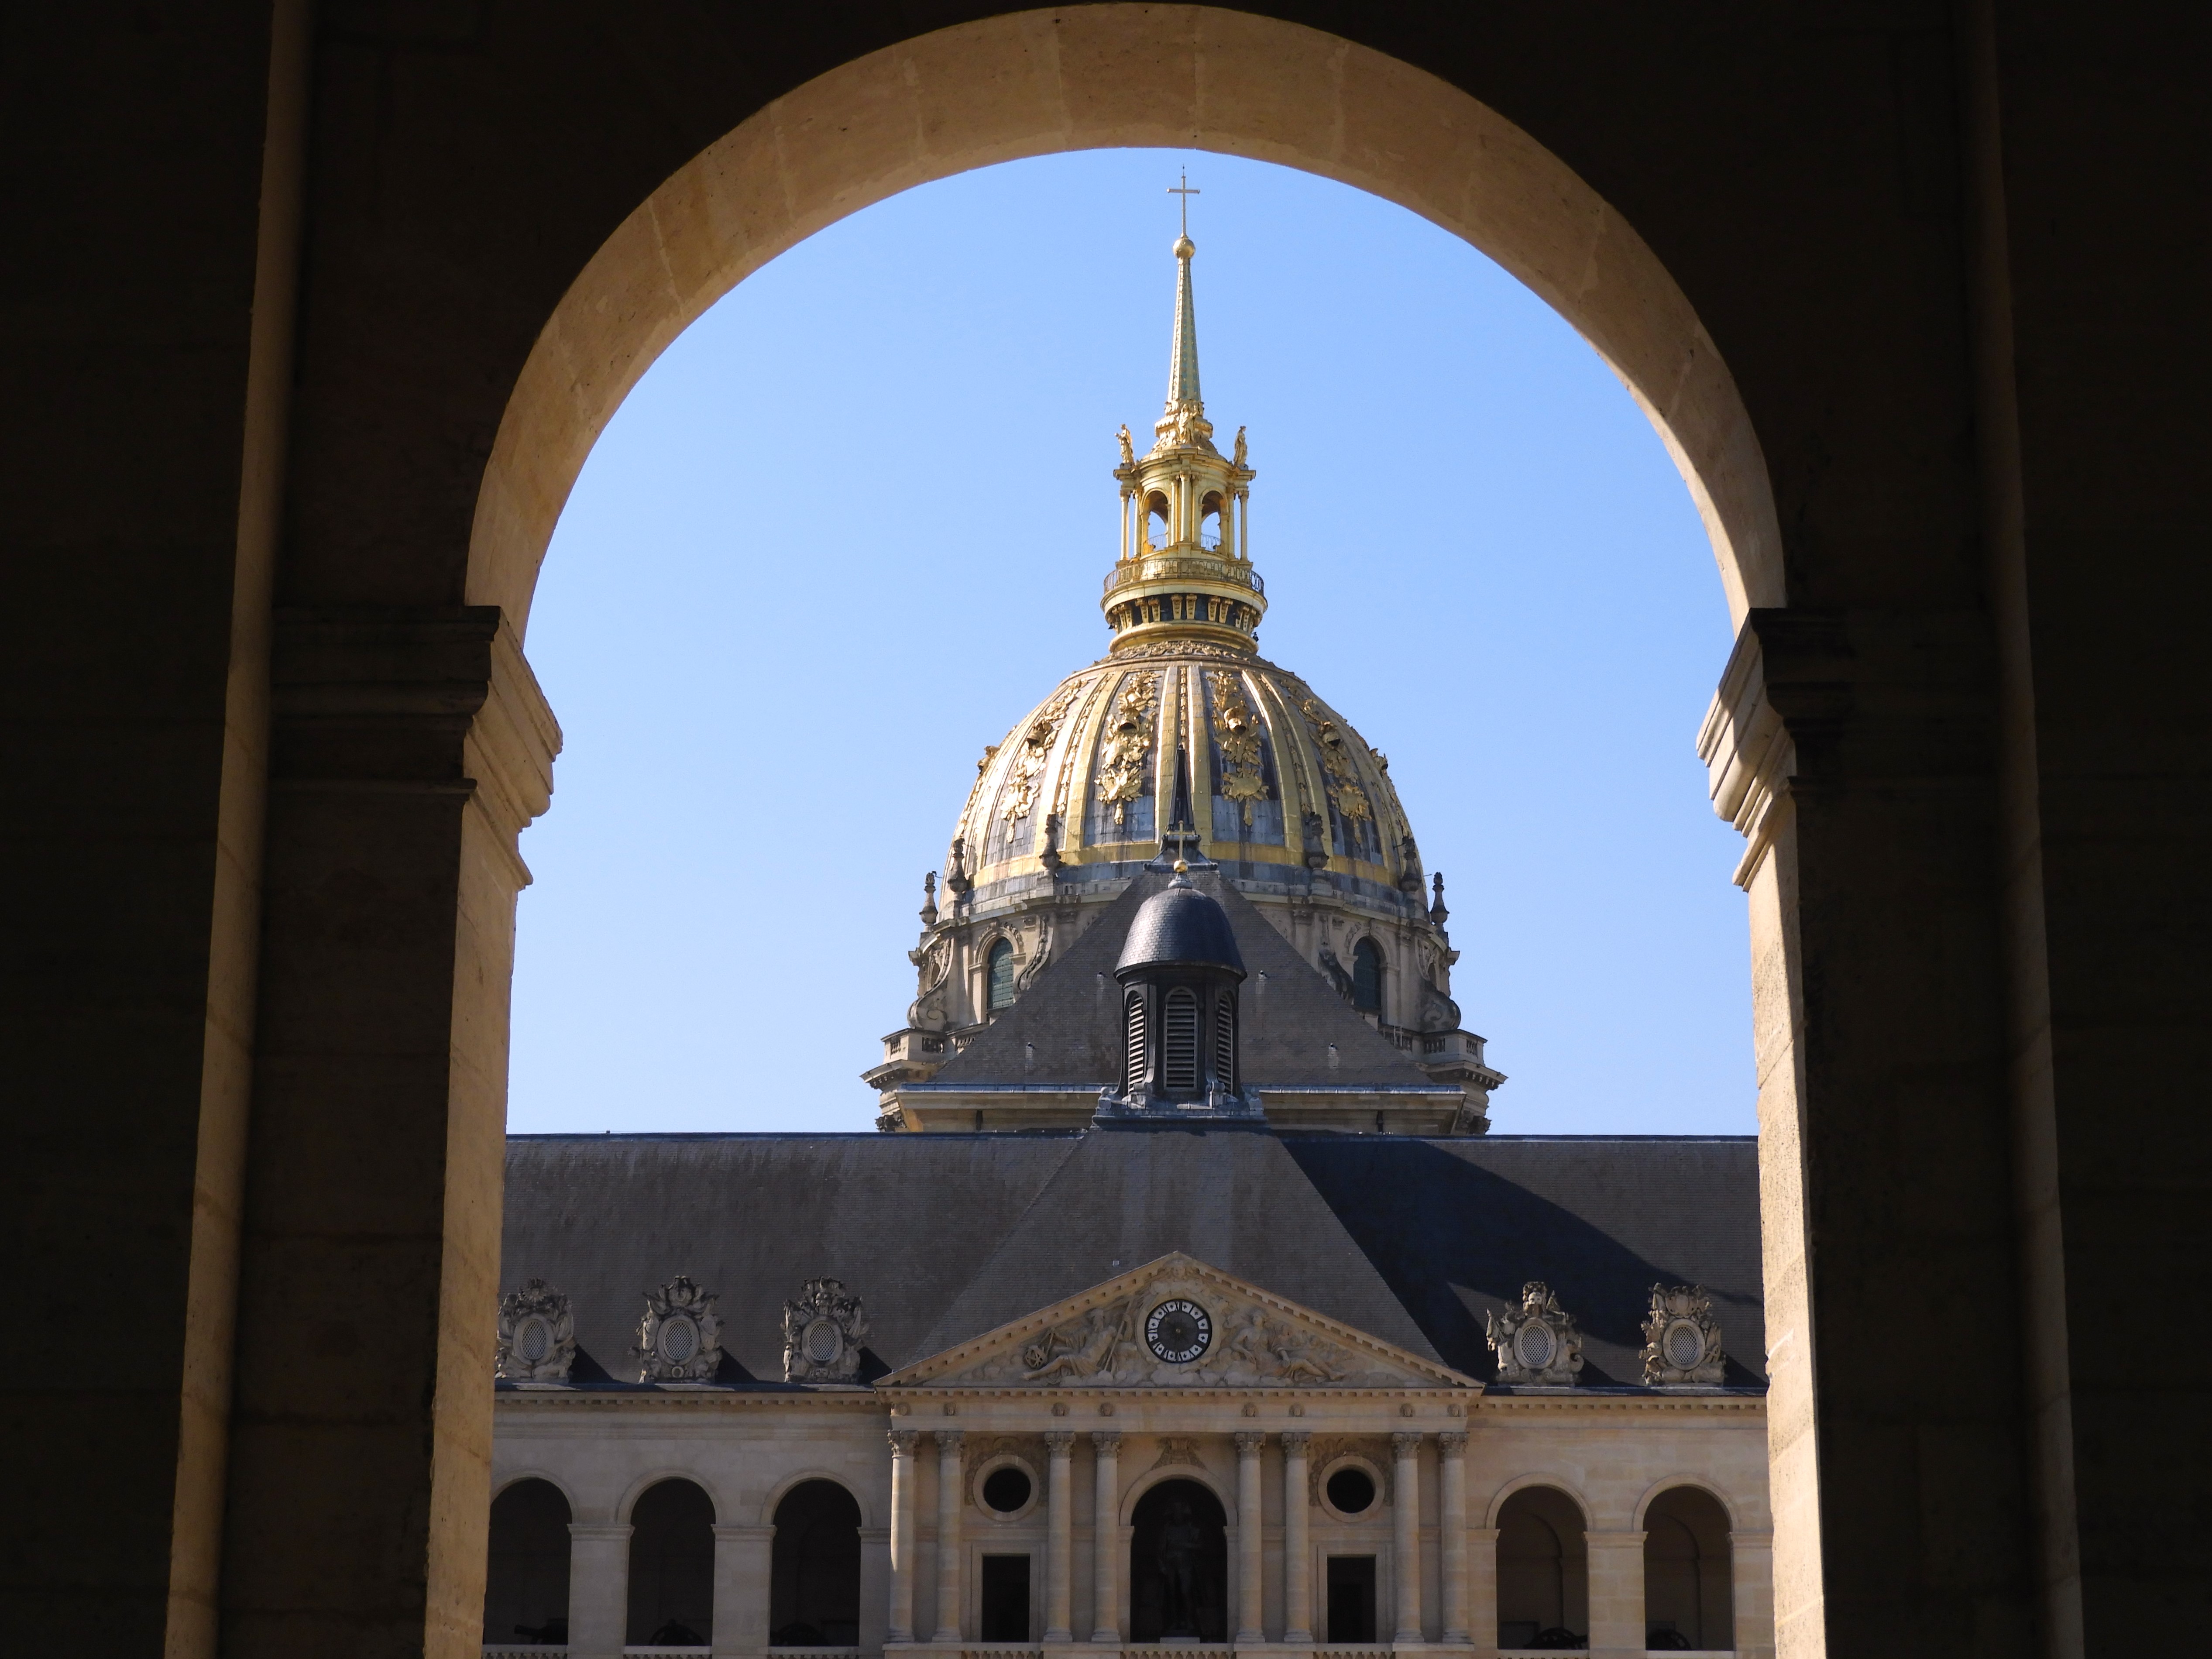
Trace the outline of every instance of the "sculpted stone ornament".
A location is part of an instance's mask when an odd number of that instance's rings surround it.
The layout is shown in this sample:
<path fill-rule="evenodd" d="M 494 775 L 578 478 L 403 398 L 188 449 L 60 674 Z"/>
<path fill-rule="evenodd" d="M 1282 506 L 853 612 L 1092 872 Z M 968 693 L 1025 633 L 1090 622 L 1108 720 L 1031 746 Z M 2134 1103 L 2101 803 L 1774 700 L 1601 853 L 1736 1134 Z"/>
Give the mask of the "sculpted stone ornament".
<path fill-rule="evenodd" d="M 1262 775 L 1262 728 L 1257 714 L 1244 694 L 1239 677 L 1231 670 L 1209 671 L 1206 678 L 1213 694 L 1216 742 L 1224 762 L 1218 787 L 1219 794 L 1241 806 L 1244 825 L 1249 829 L 1253 824 L 1253 804 L 1270 798 Z"/>
<path fill-rule="evenodd" d="M 1030 721 L 1011 766 L 1002 816 L 1010 823 L 1027 817 L 1033 806 L 1037 784 L 1062 720 L 1079 687 L 1070 686 L 1060 690 Z"/>
<path fill-rule="evenodd" d="M 1712 1316 L 1710 1300 L 1701 1286 L 1664 1286 L 1656 1284 L 1650 1289 L 1650 1309 L 1643 1328 L 1647 1341 L 1641 1353 L 1645 1385 L 1662 1388 L 1719 1385 L 1723 1379 L 1726 1361 L 1720 1328 Z"/>
<path fill-rule="evenodd" d="M 568 1297 L 541 1279 L 532 1279 L 500 1301 L 495 1376 L 501 1380 L 520 1383 L 562 1383 L 568 1381 L 576 1350 L 573 1315 Z"/>
<path fill-rule="evenodd" d="M 857 1382 L 863 1358 L 861 1347 L 869 1332 L 860 1299 L 835 1279 L 823 1278 L 807 1280 L 798 1297 L 786 1303 L 784 1310 L 785 1350 L 784 1364 L 786 1382 L 848 1383 Z"/>
<path fill-rule="evenodd" d="M 1120 452 L 1121 465 L 1124 467 L 1133 467 L 1136 459 L 1133 450 L 1133 436 L 1126 422 L 1119 428 L 1116 434 Z"/>
<path fill-rule="evenodd" d="M 712 1380 L 720 1366 L 720 1321 L 713 1308 L 718 1295 L 705 1291 L 687 1277 L 680 1274 L 655 1291 L 647 1291 L 647 1310 L 641 1322 L 638 1344 L 631 1352 L 642 1360 L 639 1380 L 647 1382 L 698 1383 Z"/>
<path fill-rule="evenodd" d="M 1098 798 L 1113 804 L 1116 825 L 1125 823 L 1127 806 L 1142 797 L 1148 771 L 1145 763 L 1151 747 L 1152 718 L 1158 684 L 1156 676 L 1147 674 L 1134 676 L 1117 698 L 1117 711 L 1112 717 L 1112 732 L 1102 745 Z"/>
<path fill-rule="evenodd" d="M 1501 1315 L 1494 1312 L 1488 1316 L 1487 1340 L 1496 1354 L 1498 1382 L 1520 1386 L 1542 1388 L 1574 1387 L 1583 1362 L 1581 1353 L 1582 1339 L 1571 1316 L 1559 1307 L 1556 1296 L 1540 1280 L 1524 1285 L 1520 1309 Z"/>

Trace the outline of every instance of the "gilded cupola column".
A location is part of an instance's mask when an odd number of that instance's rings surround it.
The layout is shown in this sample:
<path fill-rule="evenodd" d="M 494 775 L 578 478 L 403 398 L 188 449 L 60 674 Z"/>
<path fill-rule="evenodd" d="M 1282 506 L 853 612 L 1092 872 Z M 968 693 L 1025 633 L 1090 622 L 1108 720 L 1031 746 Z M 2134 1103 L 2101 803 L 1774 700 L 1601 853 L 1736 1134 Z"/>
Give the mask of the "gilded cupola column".
<path fill-rule="evenodd" d="M 1127 426 L 1121 428 L 1119 547 L 1101 602 L 1117 651 L 1164 638 L 1199 638 L 1249 652 L 1266 608 L 1264 585 L 1252 568 L 1244 520 L 1252 477 L 1242 429 L 1228 458 L 1216 447 L 1200 388 L 1192 271 L 1195 247 L 1186 234 L 1176 240 L 1177 283 L 1167 398 L 1150 451 L 1139 457 Z"/>

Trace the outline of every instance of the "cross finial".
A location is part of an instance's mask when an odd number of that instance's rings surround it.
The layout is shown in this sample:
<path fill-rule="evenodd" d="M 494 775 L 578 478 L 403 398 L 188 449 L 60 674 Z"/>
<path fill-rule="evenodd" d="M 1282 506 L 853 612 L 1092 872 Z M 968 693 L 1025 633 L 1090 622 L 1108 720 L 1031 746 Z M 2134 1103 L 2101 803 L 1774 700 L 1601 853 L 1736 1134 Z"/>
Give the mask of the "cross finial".
<path fill-rule="evenodd" d="M 1180 198 L 1182 235 L 1188 239 L 1188 203 L 1189 196 L 1202 193 L 1200 190 L 1188 185 L 1187 168 L 1181 172 L 1180 185 L 1169 187 L 1167 193 L 1176 194 Z"/>

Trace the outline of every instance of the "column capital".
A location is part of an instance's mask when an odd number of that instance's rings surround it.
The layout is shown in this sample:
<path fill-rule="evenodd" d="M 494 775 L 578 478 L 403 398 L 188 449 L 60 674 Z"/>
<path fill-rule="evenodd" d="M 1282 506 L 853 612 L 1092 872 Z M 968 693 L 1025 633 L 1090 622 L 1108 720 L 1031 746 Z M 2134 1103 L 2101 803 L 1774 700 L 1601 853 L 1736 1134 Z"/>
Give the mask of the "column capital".
<path fill-rule="evenodd" d="M 1055 1456 L 1067 1455 L 1073 1445 L 1075 1436 L 1073 1431 L 1057 1430 L 1046 1431 L 1043 1437 L 1049 1452 Z"/>
<path fill-rule="evenodd" d="M 1240 1431 L 1234 1433 L 1233 1439 L 1241 1457 L 1257 1457 L 1265 1443 L 1267 1437 L 1264 1431 Z"/>
<path fill-rule="evenodd" d="M 1286 1431 L 1280 1433 L 1280 1443 L 1286 1454 L 1295 1452 L 1302 1455 L 1306 1449 L 1312 1437 L 1310 1431 Z"/>
<path fill-rule="evenodd" d="M 960 1429 L 939 1429 L 933 1431 L 934 1440 L 941 1453 L 949 1455 L 959 1451 L 964 1442 L 964 1431 Z"/>
<path fill-rule="evenodd" d="M 1096 1451 L 1102 1454 L 1111 1454 L 1117 1451 L 1121 1439 L 1121 1432 L 1117 1430 L 1099 1430 L 1091 1431 L 1091 1438 Z"/>
<path fill-rule="evenodd" d="M 1464 1451 L 1468 1443 L 1468 1433 L 1463 1430 L 1440 1431 L 1436 1437 L 1439 1449 L 1448 1454 L 1456 1455 Z"/>
<path fill-rule="evenodd" d="M 1390 1437 L 1395 1457 L 1401 1460 L 1416 1455 L 1425 1436 L 1419 1431 L 1394 1431 Z"/>
<path fill-rule="evenodd" d="M 886 1437 L 894 1455 L 911 1455 L 915 1449 L 920 1431 L 910 1428 L 893 1428 L 886 1431 Z"/>

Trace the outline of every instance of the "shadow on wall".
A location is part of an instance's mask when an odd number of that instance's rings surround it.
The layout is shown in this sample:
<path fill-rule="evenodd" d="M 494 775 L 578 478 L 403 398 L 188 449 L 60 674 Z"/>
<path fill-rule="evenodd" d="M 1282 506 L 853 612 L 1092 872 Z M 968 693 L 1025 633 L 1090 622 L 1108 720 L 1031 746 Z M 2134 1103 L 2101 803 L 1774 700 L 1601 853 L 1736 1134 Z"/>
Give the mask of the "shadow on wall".
<path fill-rule="evenodd" d="M 1641 1385 L 1642 1325 L 1652 1284 L 1680 1282 L 1692 1275 L 1680 1265 L 1662 1265 L 1627 1247 L 1587 1218 L 1489 1169 L 1425 1141 L 1381 1137 L 1285 1139 L 1286 1150 L 1448 1364 L 1480 1378 L 1495 1374 L 1484 1316 L 1516 1307 L 1523 1284 L 1539 1279 L 1550 1285 L 1586 1336 L 1583 1384 Z M 1735 1357 L 1735 1349 L 1759 1353 L 1757 1309 L 1737 1285 L 1726 1291 L 1708 1285 L 1730 1354 L 1725 1381 L 1730 1386 L 1764 1386 L 1765 1378 Z M 1749 1291 L 1757 1293 L 1756 1237 L 1749 1240 Z M 1617 1191 L 1589 1207 L 1625 1208 L 1628 1201 Z M 1699 1194 L 1660 1194 L 1656 1201 L 1696 1203 Z"/>

